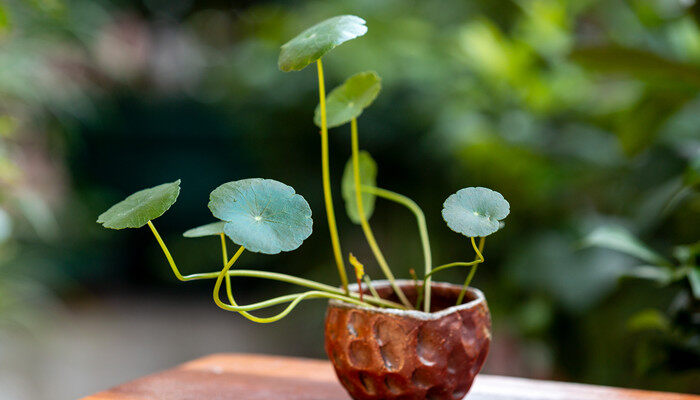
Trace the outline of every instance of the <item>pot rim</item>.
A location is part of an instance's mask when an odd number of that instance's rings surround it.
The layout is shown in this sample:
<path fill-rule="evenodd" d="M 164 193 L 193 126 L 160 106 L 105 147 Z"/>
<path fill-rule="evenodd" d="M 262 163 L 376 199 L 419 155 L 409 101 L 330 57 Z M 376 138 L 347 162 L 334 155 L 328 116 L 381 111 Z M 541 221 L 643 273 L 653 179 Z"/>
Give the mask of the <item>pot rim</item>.
<path fill-rule="evenodd" d="M 473 308 L 480 304 L 487 303 L 484 294 L 478 289 L 469 286 L 466 290 L 474 295 L 475 299 L 457 306 L 452 306 L 433 313 L 429 313 L 418 310 L 407 310 L 384 308 L 373 306 L 363 306 L 345 302 L 340 300 L 334 299 L 329 300 L 329 306 L 352 309 L 362 309 L 374 312 L 405 317 L 426 321 L 431 320 L 437 320 L 457 312 Z M 445 282 L 432 282 L 430 287 L 443 287 L 460 288 L 463 286 Z M 377 280 L 371 282 L 375 288 L 382 288 L 392 286 L 388 280 Z M 407 284 L 413 284 L 412 280 L 399 279 L 394 281 L 400 286 Z M 357 291 L 358 285 L 355 283 L 348 285 L 348 289 L 352 291 Z M 367 287 L 363 282 L 362 288 Z"/>

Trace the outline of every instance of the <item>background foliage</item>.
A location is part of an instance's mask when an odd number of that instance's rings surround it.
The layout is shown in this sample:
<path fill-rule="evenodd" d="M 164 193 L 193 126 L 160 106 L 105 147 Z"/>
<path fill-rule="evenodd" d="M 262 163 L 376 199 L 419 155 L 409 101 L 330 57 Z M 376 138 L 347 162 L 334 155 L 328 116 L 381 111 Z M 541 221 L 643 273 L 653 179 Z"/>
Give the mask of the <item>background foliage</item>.
<path fill-rule="evenodd" d="M 445 227 L 439 213 L 445 197 L 464 186 L 486 186 L 503 193 L 512 205 L 506 228 L 490 239 L 475 284 L 486 292 L 494 317 L 496 338 L 487 366 L 489 372 L 700 393 L 700 302 L 690 287 L 697 264 L 700 229 L 700 5 L 687 0 L 482 0 L 437 2 L 385 0 L 271 2 L 163 1 L 11 0 L 0 7 L 0 340 L 20 332 L 49 331 L 47 317 L 68 306 L 111 296 L 157 293 L 172 299 L 202 299 L 212 291 L 208 282 L 181 286 L 174 279 L 146 230 L 117 234 L 103 230 L 93 221 L 106 207 L 137 189 L 182 178 L 181 199 L 158 224 L 184 272 L 209 270 L 219 262 L 215 241 L 181 239 L 180 232 L 209 220 L 206 195 L 223 181 L 259 176 L 287 182 L 308 199 L 315 216 L 315 232 L 296 253 L 262 258 L 247 256 L 241 263 L 337 283 L 322 208 L 318 133 L 312 121 L 317 98 L 313 69 L 290 75 L 277 70 L 278 46 L 306 27 L 335 14 L 352 13 L 367 19 L 369 34 L 337 49 L 324 60 L 329 89 L 358 71 L 375 70 L 382 78 L 383 92 L 360 119 L 361 145 L 378 160 L 378 185 L 413 197 L 426 211 L 436 263 L 472 257 L 468 243 Z M 372 221 L 395 273 L 404 277 L 423 260 L 411 215 L 379 200 Z M 287 354 L 323 356 L 320 343 L 323 303 L 303 306 L 294 319 L 267 328 Z M 585 245 L 588 234 L 600 229 L 627 230 L 671 264 L 656 266 L 619 251 Z M 337 208 L 341 211 L 340 176 L 350 152 L 348 127 L 331 130 L 331 158 Z M 365 263 L 371 276 L 379 275 L 358 227 L 340 214 L 341 241 Z M 289 290 L 246 281 L 237 287 L 248 300 Z M 461 283 L 465 273 L 454 271 L 438 278 Z M 246 350 L 245 342 L 218 351 Z M 283 333 L 313 327 L 300 337 Z"/>

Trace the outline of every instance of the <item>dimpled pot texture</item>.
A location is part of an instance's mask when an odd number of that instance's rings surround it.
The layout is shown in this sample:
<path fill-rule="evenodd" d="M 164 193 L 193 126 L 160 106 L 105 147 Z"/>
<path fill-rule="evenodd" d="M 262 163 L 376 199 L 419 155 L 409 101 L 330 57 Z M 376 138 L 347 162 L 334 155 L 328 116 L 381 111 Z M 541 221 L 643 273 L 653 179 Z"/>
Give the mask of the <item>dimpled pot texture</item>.
<path fill-rule="evenodd" d="M 446 399 L 457 400 L 465 397 L 487 356 L 491 339 L 491 326 L 490 315 L 485 298 L 479 290 L 469 288 L 462 305 L 454 306 L 462 286 L 443 283 L 432 283 L 431 313 L 386 309 L 360 307 L 334 300 L 329 302 L 325 323 L 325 349 L 341 383 L 355 400 L 403 399 Z M 380 296 L 391 300 L 398 301 L 387 281 L 377 281 L 373 283 Z M 396 281 L 409 299 L 415 303 L 416 291 L 412 281 Z"/>

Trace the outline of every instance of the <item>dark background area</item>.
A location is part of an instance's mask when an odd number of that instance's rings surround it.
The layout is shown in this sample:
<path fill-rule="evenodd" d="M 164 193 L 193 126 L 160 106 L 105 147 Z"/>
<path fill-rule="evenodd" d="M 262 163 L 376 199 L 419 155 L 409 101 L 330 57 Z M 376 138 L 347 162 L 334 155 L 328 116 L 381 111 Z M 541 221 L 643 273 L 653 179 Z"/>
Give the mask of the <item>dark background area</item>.
<path fill-rule="evenodd" d="M 217 238 L 184 239 L 182 231 L 214 220 L 206 207 L 209 192 L 223 182 L 251 177 L 273 178 L 292 186 L 308 200 L 314 213 L 314 233 L 299 250 L 271 257 L 246 253 L 239 267 L 283 272 L 337 285 L 321 192 L 320 139 L 311 117 L 318 101 L 315 68 L 287 74 L 276 69 L 279 46 L 310 25 L 340 13 L 365 17 L 369 33 L 332 51 L 324 59 L 328 90 L 356 72 L 375 69 L 382 78 L 382 93 L 359 119 L 361 147 L 371 152 L 379 167 L 378 185 L 413 198 L 426 212 L 435 265 L 474 257 L 467 239 L 447 229 L 439 214 L 445 197 L 465 186 L 485 186 L 501 192 L 512 206 L 505 228 L 486 240 L 486 264 L 480 267 L 473 285 L 485 291 L 494 319 L 494 345 L 484 370 L 489 373 L 653 389 L 700 393 L 700 281 L 693 293 L 692 276 L 700 277 L 697 262 L 700 232 L 700 32 L 697 2 L 665 0 L 605 1 L 524 0 L 504 1 L 305 1 L 293 2 L 11 0 L 0 4 L 0 386 L 9 388 L 9 399 L 69 399 L 206 353 L 236 351 L 322 357 L 323 301 L 308 301 L 280 323 L 257 326 L 210 303 L 212 282 L 178 283 L 148 229 L 109 232 L 93 222 L 102 211 L 136 190 L 181 178 L 183 190 L 176 205 L 155 222 L 184 273 L 217 270 L 220 260 Z M 407 210 L 379 199 L 371 224 L 395 274 L 406 279 L 409 267 L 421 271 L 422 255 L 414 218 Z M 342 245 L 364 261 L 371 277 L 381 277 L 360 229 L 344 215 L 339 179 L 350 153 L 349 126 L 331 129 L 331 170 Z M 622 252 L 584 245 L 591 231 L 610 226 L 624 229 L 671 262 L 658 267 Z M 289 286 L 250 279 L 234 280 L 237 295 L 246 303 L 294 291 Z M 438 275 L 439 281 L 462 282 L 466 272 L 457 270 Z"/>

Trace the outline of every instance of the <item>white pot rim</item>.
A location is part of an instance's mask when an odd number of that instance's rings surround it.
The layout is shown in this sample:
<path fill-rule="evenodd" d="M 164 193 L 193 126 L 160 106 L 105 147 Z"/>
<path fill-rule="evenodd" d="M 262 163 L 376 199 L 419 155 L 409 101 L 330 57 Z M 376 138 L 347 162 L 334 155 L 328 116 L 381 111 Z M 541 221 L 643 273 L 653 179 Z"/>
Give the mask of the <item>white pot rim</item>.
<path fill-rule="evenodd" d="M 369 306 L 363 306 L 334 299 L 329 300 L 329 305 L 336 307 L 343 308 L 363 310 L 385 314 L 411 318 L 421 320 L 437 320 L 454 313 L 474 308 L 480 304 L 486 304 L 486 300 L 484 295 L 479 289 L 468 287 L 466 291 L 473 295 L 474 299 L 458 306 L 452 306 L 433 313 L 429 313 L 417 310 L 407 310 L 384 308 Z M 461 289 L 461 286 L 449 283 L 439 282 L 432 282 L 431 288 L 440 287 Z M 385 288 L 391 286 L 389 280 L 377 280 L 372 282 L 373 287 L 378 288 Z M 409 280 L 394 280 L 398 286 L 413 285 L 413 281 Z M 356 283 L 348 285 L 348 290 L 357 292 L 358 286 Z M 366 284 L 363 283 L 362 287 L 366 289 Z"/>

